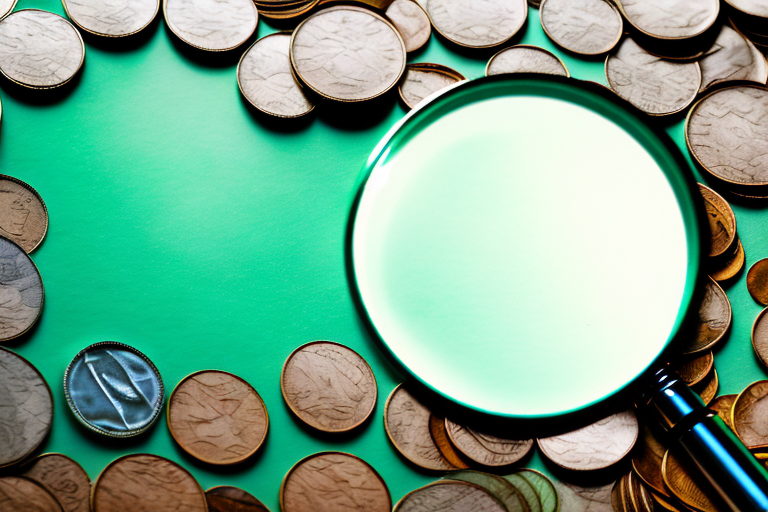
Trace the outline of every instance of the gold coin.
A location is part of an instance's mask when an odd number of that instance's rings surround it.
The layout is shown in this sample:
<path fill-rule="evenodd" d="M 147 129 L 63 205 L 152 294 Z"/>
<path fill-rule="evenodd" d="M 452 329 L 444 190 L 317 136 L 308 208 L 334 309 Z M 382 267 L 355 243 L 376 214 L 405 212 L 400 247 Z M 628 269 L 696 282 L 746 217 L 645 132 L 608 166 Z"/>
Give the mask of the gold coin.
<path fill-rule="evenodd" d="M 435 30 L 448 40 L 461 46 L 473 48 L 487 48 L 497 46 L 511 39 L 526 24 L 528 9 L 526 0 L 425 0 L 423 4 Z"/>
<path fill-rule="evenodd" d="M 611 491 L 611 505 L 614 512 L 634 512 L 627 508 L 626 491 L 625 487 L 626 483 L 625 477 L 622 477 L 616 481 Z"/>
<path fill-rule="evenodd" d="M 504 439 L 477 431 L 460 425 L 446 418 L 446 430 L 451 441 L 456 448 L 469 459 L 483 466 L 493 467 L 508 466 L 520 460 L 529 453 L 533 445 L 533 439 Z"/>
<path fill-rule="evenodd" d="M 445 459 L 452 465 L 460 469 L 465 469 L 469 467 L 463 460 L 458 452 L 452 444 L 448 436 L 445 426 L 445 419 L 432 413 L 429 421 L 430 433 L 435 444 Z"/>
<path fill-rule="evenodd" d="M 768 258 L 757 261 L 751 266 L 747 275 L 747 287 L 750 294 L 755 301 L 763 305 L 768 305 Z"/>
<path fill-rule="evenodd" d="M 745 263 L 745 252 L 742 244 L 737 236 L 737 250 L 733 256 L 719 265 L 715 270 L 710 270 L 710 277 L 716 281 L 721 282 L 726 281 L 733 278 L 741 271 Z"/>
<path fill-rule="evenodd" d="M 508 480 L 499 476 L 472 470 L 462 470 L 447 475 L 444 480 L 467 482 L 472 483 L 481 487 L 503 504 L 509 512 L 535 512 L 529 508 L 524 497 L 519 493 L 517 488 Z"/>
<path fill-rule="evenodd" d="M 602 485 L 596 485 L 588 486 L 562 482 L 558 480 L 554 480 L 560 499 L 560 510 L 564 512 L 613 512 L 611 500 L 611 493 L 614 486 L 614 482 Z"/>
<path fill-rule="evenodd" d="M 572 52 L 583 55 L 598 55 L 610 51 L 619 41 L 623 32 L 623 24 L 621 15 L 616 7 L 608 0 L 543 0 L 539 6 L 541 24 L 547 36 L 560 46 Z"/>
<path fill-rule="evenodd" d="M 768 307 L 759 313 L 753 324 L 751 337 L 754 351 L 763 366 L 768 367 Z"/>
<path fill-rule="evenodd" d="M 699 191 L 703 198 L 708 220 L 710 239 L 709 257 L 714 258 L 724 255 L 729 252 L 736 242 L 737 236 L 737 230 L 736 219 L 732 209 L 726 200 L 713 190 L 699 183 Z"/>
<path fill-rule="evenodd" d="M 724 290 L 711 278 L 707 278 L 704 286 L 698 293 L 697 297 L 691 307 L 698 312 L 692 317 L 689 322 L 682 330 L 682 343 L 681 350 L 683 354 L 693 354 L 709 350 L 724 337 L 731 323 L 732 315 L 730 302 Z"/>
<path fill-rule="evenodd" d="M 0 235 L 12 240 L 29 254 L 39 246 L 46 234 L 48 226 L 48 213 L 44 202 L 36 190 L 24 182 L 10 176 L 0 175 Z"/>
<path fill-rule="evenodd" d="M 719 380 L 717 372 L 713 367 L 709 374 L 705 378 L 702 382 L 692 388 L 700 395 L 705 405 L 708 405 L 713 400 L 717 393 L 719 386 Z"/>
<path fill-rule="evenodd" d="M 674 369 L 680 378 L 690 386 L 698 384 L 708 375 L 714 364 L 714 357 L 712 351 L 708 351 L 699 354 L 694 357 L 678 362 Z"/>
<path fill-rule="evenodd" d="M 727 395 L 722 395 L 717 397 L 708 405 L 709 409 L 715 411 L 731 430 L 733 430 L 732 415 L 733 405 L 738 395 L 734 394 Z"/>
<path fill-rule="evenodd" d="M 62 512 L 63 510 L 61 505 L 52 494 L 40 485 L 31 480 L 15 476 L 7 476 L 5 477 L 0 477 L 0 510 L 11 512 Z"/>
<path fill-rule="evenodd" d="M 394 512 L 507 512 L 505 506 L 484 489 L 478 485 L 467 482 L 446 480 L 431 483 L 407 494 L 394 506 Z"/>
<path fill-rule="evenodd" d="M 487 65 L 485 72 L 486 76 L 515 73 L 536 73 L 549 74 L 569 77 L 570 73 L 563 62 L 551 52 L 535 46 L 527 45 L 516 45 L 502 50 L 492 56 Z"/>
<path fill-rule="evenodd" d="M 394 0 L 387 8 L 385 12 L 386 16 L 399 32 L 404 42 L 406 51 L 409 53 L 417 50 L 423 47 L 428 41 L 431 35 L 431 24 L 428 15 L 418 3 L 412 0 Z"/>
<path fill-rule="evenodd" d="M 668 492 L 664 484 L 661 470 L 663 458 L 667 449 L 660 440 L 657 434 L 650 426 L 643 422 L 640 426 L 638 442 L 632 456 L 632 466 L 634 470 L 641 479 L 656 492 L 664 496 L 668 496 Z"/>
<path fill-rule="evenodd" d="M 657 494 L 652 494 L 652 497 L 655 504 L 661 507 L 661 508 L 670 512 L 688 512 L 690 509 L 682 505 L 674 504 L 666 498 L 661 496 Z M 655 509 L 660 512 L 657 506 Z"/>
<path fill-rule="evenodd" d="M 687 461 L 683 461 L 675 454 L 668 451 L 664 457 L 662 465 L 662 472 L 665 483 L 673 495 L 688 507 L 700 512 L 720 512 L 728 508 L 721 504 L 719 498 L 713 495 L 714 491 L 710 484 L 704 482 L 703 478 L 693 464 Z"/>
<path fill-rule="evenodd" d="M 42 455 L 32 460 L 21 468 L 21 476 L 33 480 L 47 490 L 61 505 L 64 512 L 90 512 L 90 506 L 89 501 L 91 489 L 91 482 L 89 476 L 79 464 L 67 456 L 60 454 L 51 453 Z"/>
<path fill-rule="evenodd" d="M 738 396 L 734 402 L 732 409 L 732 424 L 737 435 L 749 449 L 768 447 L 768 380 L 762 380 L 753 383 L 746 387 Z"/>
<path fill-rule="evenodd" d="M 452 69 L 438 64 L 424 63 L 416 63 L 407 65 L 405 74 L 398 87 L 400 96 L 404 104 L 410 109 L 414 108 L 428 97 L 461 81 L 465 80 L 464 76 Z"/>

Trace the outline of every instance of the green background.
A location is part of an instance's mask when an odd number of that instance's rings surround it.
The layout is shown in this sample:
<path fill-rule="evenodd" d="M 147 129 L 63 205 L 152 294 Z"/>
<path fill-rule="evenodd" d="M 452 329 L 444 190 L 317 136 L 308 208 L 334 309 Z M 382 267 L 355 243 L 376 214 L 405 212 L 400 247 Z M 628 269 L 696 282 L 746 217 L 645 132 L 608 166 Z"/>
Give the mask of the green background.
<path fill-rule="evenodd" d="M 387 481 L 394 500 L 435 477 L 410 468 L 389 445 L 381 418 L 386 397 L 401 379 L 376 349 L 357 316 L 346 282 L 343 248 L 346 218 L 361 167 L 379 139 L 405 112 L 392 93 L 375 114 L 359 107 L 337 110 L 322 108 L 305 121 L 278 124 L 253 113 L 240 98 L 235 75 L 238 56 L 206 55 L 185 49 L 164 26 L 161 15 L 146 33 L 125 42 L 86 38 L 86 64 L 76 81 L 62 92 L 23 91 L 4 80 L 0 84 L 3 106 L 0 171 L 26 181 L 37 189 L 49 208 L 50 226 L 45 243 L 32 255 L 45 283 L 46 303 L 40 324 L 30 337 L 10 346 L 35 364 L 47 379 L 55 397 L 55 424 L 41 451 L 63 453 L 77 459 L 94 479 L 109 462 L 126 453 L 149 452 L 167 457 L 190 469 L 204 488 L 227 484 L 244 487 L 277 512 L 280 481 L 293 464 L 305 456 L 323 450 L 349 451 L 371 463 Z M 199 369 L 216 368 L 236 373 L 250 382 L 264 398 L 270 414 L 270 434 L 259 456 L 243 466 L 221 469 L 206 467 L 185 455 L 174 443 L 163 419 L 149 434 L 134 440 L 114 441 L 93 437 L 77 424 L 64 401 L 61 378 L 68 363 L 81 348 L 101 340 L 117 340 L 134 346 L 152 358 L 164 377 L 166 396 L 183 377 Z M 351 437 L 320 436 L 302 427 L 290 414 L 280 395 L 279 378 L 284 360 L 299 344 L 325 338 L 348 345 L 369 360 L 378 380 L 379 397 L 374 419 Z M 732 334 L 715 352 L 722 393 L 735 393 L 765 375 L 753 355 L 749 332 L 760 307 L 748 296 L 743 273 L 726 288 L 734 309 Z M 531 9 L 526 33 L 512 41 L 544 46 L 562 58 L 574 77 L 605 83 L 602 59 L 582 60 L 555 48 L 541 30 L 537 10 Z M 470 78 L 482 76 L 489 54 L 457 51 L 433 36 L 427 48 L 408 60 L 449 65 Z M 765 212 L 733 203 L 749 265 L 768 254 Z M 61 4 L 53 0 L 21 0 L 16 9 L 33 7 L 64 14 Z M 660 121 L 684 150 L 683 118 Z M 260 21 L 257 37 L 277 30 Z M 542 468 L 537 453 L 526 464 Z M 631 289 L 626 292 L 627 307 L 633 307 Z"/>

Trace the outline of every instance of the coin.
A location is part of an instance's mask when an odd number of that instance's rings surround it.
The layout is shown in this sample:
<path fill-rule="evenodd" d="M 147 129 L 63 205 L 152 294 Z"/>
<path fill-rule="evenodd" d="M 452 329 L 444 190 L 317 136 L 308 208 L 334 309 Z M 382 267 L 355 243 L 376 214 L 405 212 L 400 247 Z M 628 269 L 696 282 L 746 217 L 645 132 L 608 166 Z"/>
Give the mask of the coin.
<path fill-rule="evenodd" d="M 379 474 L 368 463 L 353 455 L 337 452 L 322 452 L 307 457 L 298 462 L 285 476 L 280 489 L 280 506 L 282 512 L 332 512 L 343 511 L 389 512 L 392 507 L 391 498 L 386 484 Z"/>
<path fill-rule="evenodd" d="M 532 469 L 524 468 L 515 471 L 513 474 L 521 477 L 528 481 L 535 490 L 539 498 L 541 504 L 542 512 L 556 512 L 560 510 L 560 500 L 556 489 L 552 481 L 541 473 Z"/>
<path fill-rule="evenodd" d="M 709 251 L 709 257 L 714 258 L 722 256 L 731 250 L 735 243 L 737 235 L 737 230 L 736 219 L 732 209 L 725 199 L 713 190 L 699 183 L 699 191 L 704 200 L 704 204 L 707 214 L 710 238 Z"/>
<path fill-rule="evenodd" d="M 716 84 L 728 81 L 743 80 L 765 84 L 768 79 L 768 65 L 765 58 L 750 41 L 728 25 L 723 24 L 713 45 L 699 61 L 702 74 L 700 93 Z"/>
<path fill-rule="evenodd" d="M 0 236 L 0 343 L 19 337 L 28 332 L 41 316 L 44 299 L 44 290 L 42 280 L 35 265 L 23 249 L 11 241 Z"/>
<path fill-rule="evenodd" d="M 346 432 L 363 424 L 373 411 L 377 398 L 377 384 L 371 368 L 361 356 L 352 350 L 340 344 L 328 341 L 315 341 L 296 349 L 287 359 L 283 367 L 281 378 L 281 387 L 283 396 L 291 411 L 301 420 L 312 427 L 325 432 Z"/>
<path fill-rule="evenodd" d="M 512 73 L 539 73 L 563 76 L 570 76 L 566 67 L 556 56 L 541 48 L 527 45 L 517 45 L 501 50 L 490 59 L 486 67 L 485 76 Z"/>
<path fill-rule="evenodd" d="M 733 430 L 732 415 L 733 405 L 738 395 L 732 394 L 727 395 L 722 395 L 715 398 L 708 406 L 708 408 L 716 412 L 721 419 L 725 422 L 727 426 Z"/>
<path fill-rule="evenodd" d="M 511 39 L 524 25 L 527 19 L 528 6 L 526 0 L 422 0 L 422 4 L 427 12 L 435 30 L 448 40 L 461 46 L 475 48 L 486 48 L 499 45 Z"/>
<path fill-rule="evenodd" d="M 251 0 L 163 0 L 163 12 L 168 27 L 179 39 L 196 48 L 209 51 L 227 51 L 238 47 L 247 41 L 256 30 L 258 19 L 257 9 Z"/>
<path fill-rule="evenodd" d="M 724 88 L 711 93 L 696 103 L 689 113 L 686 123 L 686 140 L 691 155 L 706 171 L 719 180 L 731 184 L 749 187 L 768 185 L 768 161 L 764 157 L 768 152 L 768 89 L 759 86 L 739 85 Z"/>
<path fill-rule="evenodd" d="M 621 15 L 616 7 L 607 0 L 543 0 L 540 6 L 540 15 L 542 27 L 550 39 L 560 46 L 572 52 L 584 55 L 598 55 L 610 51 L 619 41 L 623 32 L 623 24 Z"/>
<path fill-rule="evenodd" d="M 452 443 L 461 453 L 471 460 L 483 466 L 496 467 L 510 465 L 520 460 L 529 453 L 533 445 L 533 439 L 504 439 L 477 431 L 446 419 L 446 430 Z"/>
<path fill-rule="evenodd" d="M 706 351 L 692 358 L 679 362 L 674 368 L 679 377 L 690 386 L 698 384 L 709 374 L 713 367 L 714 361 L 714 357 L 711 351 Z"/>
<path fill-rule="evenodd" d="M 768 380 L 762 380 L 753 383 L 746 387 L 737 397 L 732 407 L 732 424 L 737 435 L 749 449 L 760 448 L 768 446 L 768 410 Z"/>
<path fill-rule="evenodd" d="M 64 512 L 90 512 L 89 498 L 91 489 L 91 481 L 84 469 L 75 461 L 64 455 L 51 453 L 39 456 L 22 467 L 20 476 L 33 480 L 47 490 L 61 505 Z"/>
<path fill-rule="evenodd" d="M 528 512 L 529 510 L 523 498 L 514 485 L 507 480 L 499 476 L 471 470 L 464 470 L 451 473 L 444 478 L 444 480 L 467 482 L 480 486 L 482 488 L 504 505 L 505 509 L 509 512 Z"/>
<path fill-rule="evenodd" d="M 647 52 L 629 37 L 625 37 L 608 57 L 605 64 L 605 72 L 610 88 L 622 98 L 647 114 L 656 116 L 673 114 L 683 110 L 692 103 L 697 94 L 701 84 L 701 70 L 697 62 L 674 62 L 662 59 Z"/>
<path fill-rule="evenodd" d="M 755 262 L 750 268 L 747 275 L 747 287 L 750 294 L 755 301 L 763 305 L 768 305 L 768 258 Z"/>
<path fill-rule="evenodd" d="M 614 482 L 605 485 L 583 486 L 559 481 L 555 480 L 554 482 L 560 497 L 560 509 L 564 512 L 613 512 L 611 501 L 611 493 Z"/>
<path fill-rule="evenodd" d="M 663 497 L 657 494 L 651 494 L 654 501 L 654 504 L 660 506 L 661 508 L 670 512 L 687 512 L 691 509 L 677 503 L 674 504 L 665 497 Z M 655 508 L 658 510 L 658 507 Z"/>
<path fill-rule="evenodd" d="M 647 423 L 643 422 L 640 424 L 639 437 L 637 443 L 637 448 L 633 451 L 632 460 L 632 467 L 639 477 L 650 487 L 656 492 L 664 496 L 669 496 L 668 492 L 664 484 L 661 471 L 663 458 L 667 450 L 659 438 L 657 432 L 652 429 Z"/>
<path fill-rule="evenodd" d="M 220 486 L 209 489 L 205 492 L 208 508 L 208 512 L 270 512 L 268 508 L 260 501 L 245 491 L 236 487 L 226 486 Z"/>
<path fill-rule="evenodd" d="M 423 47 L 428 41 L 431 35 L 431 24 L 428 15 L 420 5 L 412 0 L 394 0 L 385 11 L 385 15 L 398 31 L 403 39 L 406 51 L 410 53 Z"/>
<path fill-rule="evenodd" d="M 731 279 L 741 271 L 745 263 L 745 252 L 742 244 L 740 240 L 737 240 L 737 249 L 734 255 L 722 263 L 714 270 L 710 270 L 710 277 L 716 281 L 721 282 Z"/>
<path fill-rule="evenodd" d="M 429 420 L 429 426 L 432 439 L 440 452 L 450 465 L 460 469 L 468 468 L 469 466 L 464 461 L 459 453 L 452 444 L 448 436 L 445 426 L 445 419 L 432 413 Z"/>
<path fill-rule="evenodd" d="M 156 367 L 144 354 L 125 344 L 109 341 L 94 344 L 80 351 L 66 369 L 64 380 L 65 399 L 76 418 L 87 428 L 95 432 L 112 437 L 128 437 L 138 435 L 150 428 L 160 415 L 164 398 L 164 389 L 161 377 Z"/>
<path fill-rule="evenodd" d="M 651 496 L 649 492 L 638 478 L 633 472 L 629 472 L 618 480 L 615 484 L 612 490 L 611 499 L 614 510 L 618 512 L 653 512 L 654 508 Z"/>
<path fill-rule="evenodd" d="M 697 315 L 692 319 L 690 324 L 685 326 L 683 332 L 681 350 L 683 354 L 692 354 L 701 352 L 711 349 L 725 334 L 730 326 L 732 315 L 731 306 L 727 296 L 722 288 L 711 278 L 707 278 L 703 288 L 699 293 L 698 297 L 692 305 L 692 309 L 697 308 Z"/>
<path fill-rule="evenodd" d="M 708 489 L 713 488 L 703 481 L 697 471 L 690 462 L 681 460 L 677 454 L 669 451 L 664 456 L 662 467 L 662 472 L 665 483 L 673 495 L 687 506 L 701 512 L 718 512 L 727 508 L 719 503 L 717 498 L 709 495 Z"/>
<path fill-rule="evenodd" d="M 104 1 L 88 0 L 62 0 L 66 13 L 73 23 L 85 31 L 93 34 L 110 37 L 117 37 L 128 36 L 139 32 L 145 28 L 153 21 L 159 10 L 160 0 L 108 0 Z"/>
<path fill-rule="evenodd" d="M 540 449 L 552 462 L 567 469 L 578 470 L 593 470 L 605 468 L 621 460 L 630 452 L 638 437 L 639 431 L 637 419 L 632 410 L 628 410 L 611 415 L 587 426 L 571 432 L 537 440 Z"/>
<path fill-rule="evenodd" d="M 51 392 L 44 378 L 33 365 L 19 355 L 4 349 L 0 348 L 0 468 L 15 464 L 26 458 L 38 448 L 49 433 L 53 419 L 53 400 Z"/>
<path fill-rule="evenodd" d="M 404 76 L 399 85 L 399 94 L 404 104 L 410 109 L 414 108 L 418 105 L 426 98 L 437 92 L 447 88 L 456 83 L 465 80 L 464 76 L 452 69 L 438 64 L 424 63 L 408 64 Z"/>
<path fill-rule="evenodd" d="M 13 13 L 0 21 L 0 72 L 10 80 L 22 86 L 39 89 L 58 87 L 70 81 L 82 66 L 85 56 L 84 44 L 78 31 L 69 21 L 55 14 L 35 9 L 24 9 Z"/>
<path fill-rule="evenodd" d="M 394 512 L 507 512 L 506 508 L 496 499 L 484 489 L 472 483 L 447 480 L 443 480 L 426 485 L 407 494 L 394 506 Z"/>
<path fill-rule="evenodd" d="M 675 39 L 687 39 L 702 34 L 714 24 L 719 14 L 719 0 L 705 0 L 694 2 L 687 0 L 617 0 L 617 4 L 630 24 L 636 29 L 642 33 L 655 38 L 670 40 Z"/>
<path fill-rule="evenodd" d="M 717 393 L 719 386 L 719 380 L 717 372 L 713 367 L 711 371 L 703 381 L 694 387 L 694 389 L 700 396 L 705 405 L 707 405 L 713 400 Z"/>
<path fill-rule="evenodd" d="M 0 477 L 0 510 L 18 512 L 62 512 L 62 507 L 58 502 L 55 497 L 38 484 L 30 480 L 24 478 L 13 476 Z"/>
<path fill-rule="evenodd" d="M 301 83 L 319 95 L 327 99 L 345 102 L 364 101 L 378 97 L 390 90 L 398 83 L 405 69 L 406 61 L 405 45 L 396 28 L 386 19 L 364 8 L 353 6 L 337 6 L 322 10 L 304 20 L 295 30 L 292 37 L 290 55 L 293 68 Z"/>
<path fill-rule="evenodd" d="M 759 313 L 753 324 L 751 335 L 752 343 L 754 351 L 759 360 L 764 367 L 768 367 L 768 313 L 768 307 Z"/>
<path fill-rule="evenodd" d="M 252 456 L 260 448 L 266 437 L 269 423 L 266 406 L 256 390 L 241 378 L 226 372 L 215 370 L 206 370 L 194 373 L 186 377 L 177 385 L 168 402 L 168 427 L 175 441 L 190 455 L 209 464 L 224 465 L 240 463 Z"/>
<path fill-rule="evenodd" d="M 16 6 L 17 0 L 0 0 L 0 19 L 1 19 L 8 15 L 14 8 Z"/>
<path fill-rule="evenodd" d="M 205 494 L 193 476 L 182 467 L 167 459 L 152 454 L 134 454 L 120 457 L 108 465 L 102 472 L 94 484 L 91 502 L 93 512 L 114 512 L 137 511 L 168 512 L 208 512 Z"/>
<path fill-rule="evenodd" d="M 519 494 L 523 496 L 530 512 L 542 512 L 542 505 L 541 500 L 535 487 L 529 482 L 521 476 L 513 473 L 502 477 L 515 487 Z"/>
<path fill-rule="evenodd" d="M 13 241 L 28 253 L 30 253 L 39 246 L 46 234 L 48 225 L 48 212 L 43 200 L 33 188 L 24 182 L 10 176 L 0 175 L 0 235 Z"/>

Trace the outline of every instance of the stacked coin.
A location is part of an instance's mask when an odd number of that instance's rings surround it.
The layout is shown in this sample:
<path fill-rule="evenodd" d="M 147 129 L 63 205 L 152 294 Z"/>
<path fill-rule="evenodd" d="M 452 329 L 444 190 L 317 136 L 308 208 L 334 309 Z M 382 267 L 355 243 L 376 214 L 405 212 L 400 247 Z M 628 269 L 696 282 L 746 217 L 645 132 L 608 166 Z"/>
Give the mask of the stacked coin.
<path fill-rule="evenodd" d="M 711 277 L 717 281 L 727 281 L 737 275 L 745 265 L 745 252 L 737 231 L 736 217 L 730 205 L 723 197 L 713 190 L 699 183 L 699 190 L 704 200 L 704 204 L 707 215 L 709 231 L 707 269 Z"/>
<path fill-rule="evenodd" d="M 753 42 L 764 53 L 768 54 L 768 3 L 755 0 L 725 0 L 726 12 L 738 30 Z"/>
<path fill-rule="evenodd" d="M 465 80 L 464 76 L 452 69 L 442 65 L 429 63 L 417 63 L 408 65 L 398 88 L 401 100 L 408 109 L 414 108 L 428 97 L 440 91 L 444 91 L 452 85 Z"/>

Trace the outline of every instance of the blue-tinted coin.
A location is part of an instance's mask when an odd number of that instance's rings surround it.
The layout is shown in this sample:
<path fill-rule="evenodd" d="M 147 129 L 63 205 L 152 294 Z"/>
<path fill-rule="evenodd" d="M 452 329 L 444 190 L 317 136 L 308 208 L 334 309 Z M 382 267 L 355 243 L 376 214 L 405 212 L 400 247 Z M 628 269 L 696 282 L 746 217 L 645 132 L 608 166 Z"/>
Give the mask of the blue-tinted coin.
<path fill-rule="evenodd" d="M 156 367 L 144 354 L 125 344 L 114 342 L 101 342 L 90 346 L 79 352 L 67 368 L 64 379 L 64 388 L 67 402 L 75 415 L 86 427 L 98 433 L 113 437 L 128 437 L 140 434 L 148 429 L 159 417 L 164 402 L 164 389 L 161 377 Z"/>

